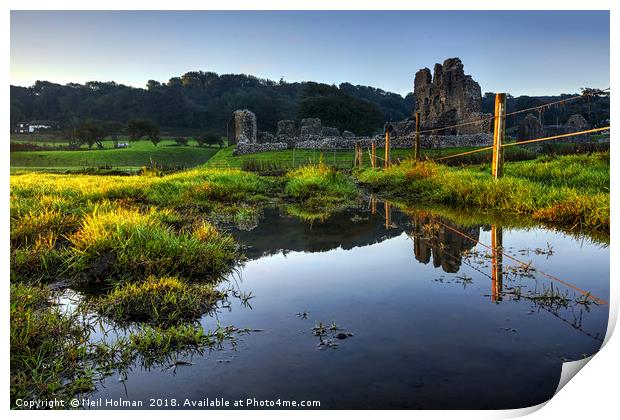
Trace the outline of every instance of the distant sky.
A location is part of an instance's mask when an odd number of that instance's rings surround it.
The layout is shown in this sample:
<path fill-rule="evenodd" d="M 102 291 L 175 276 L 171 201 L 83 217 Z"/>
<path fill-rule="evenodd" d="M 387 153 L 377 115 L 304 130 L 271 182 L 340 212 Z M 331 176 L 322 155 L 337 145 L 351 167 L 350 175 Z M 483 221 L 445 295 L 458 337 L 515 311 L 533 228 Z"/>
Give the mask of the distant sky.
<path fill-rule="evenodd" d="M 609 11 L 294 11 L 288 12 L 128 11 L 12 11 L 11 16 L 11 84 L 30 86 L 38 79 L 60 83 L 96 81 L 113 81 L 143 88 L 149 78 L 163 82 L 192 70 L 213 71 L 217 73 L 245 73 L 275 80 L 339 83 L 345 81 L 355 84 L 370 85 L 405 95 L 412 90 L 414 73 L 420 68 L 429 67 L 450 57 L 461 57 L 467 73 L 480 83 L 483 91 L 506 91 L 515 95 L 540 95 L 576 92 L 583 86 L 605 88 L 609 86 L 610 70 Z"/>

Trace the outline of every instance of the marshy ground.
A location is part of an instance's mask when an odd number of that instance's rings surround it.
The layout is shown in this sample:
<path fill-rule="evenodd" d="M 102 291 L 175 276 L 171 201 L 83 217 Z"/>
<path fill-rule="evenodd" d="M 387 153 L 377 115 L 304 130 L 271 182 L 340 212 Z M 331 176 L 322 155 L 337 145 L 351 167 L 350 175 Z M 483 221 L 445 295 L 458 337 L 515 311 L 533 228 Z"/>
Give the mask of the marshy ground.
<path fill-rule="evenodd" d="M 337 407 L 353 407 L 360 402 L 353 389 L 339 400 L 327 395 L 350 383 L 352 371 L 361 383 L 378 376 L 376 393 L 366 403 L 379 409 L 379 397 L 390 395 L 387 405 L 396 408 L 400 397 L 418 391 L 406 404 L 431 408 L 442 399 L 435 389 L 439 382 L 461 396 L 453 404 L 479 408 L 513 405 L 535 377 L 521 372 L 512 398 L 493 392 L 478 402 L 467 403 L 468 390 L 447 386 L 470 372 L 480 372 L 479 386 L 499 390 L 506 378 L 492 376 L 475 356 L 490 351 L 500 360 L 510 358 L 515 375 L 525 369 L 528 351 L 542 358 L 527 368 L 547 372 L 542 385 L 526 401 L 547 397 L 560 358 L 574 359 L 597 351 L 606 327 L 606 308 L 590 296 L 543 281 L 536 268 L 568 276 L 595 297 L 608 296 L 609 152 L 559 156 L 548 155 L 506 164 L 504 179 L 492 181 L 486 163 L 459 167 L 405 160 L 389 169 L 338 170 L 321 158 L 316 164 L 288 170 L 250 171 L 205 166 L 161 176 L 156 170 L 137 176 L 109 176 L 18 172 L 11 177 L 11 402 L 19 398 L 69 398 L 76 395 L 112 395 L 129 386 L 136 396 L 163 391 L 171 375 L 184 381 L 178 392 L 195 393 L 191 381 L 213 388 L 219 379 L 221 394 L 232 397 L 242 388 L 243 368 L 263 372 L 247 384 L 249 392 L 291 396 L 313 393 Z M 503 248 L 513 256 L 532 262 L 533 269 L 508 262 L 500 270 L 506 282 L 488 307 L 489 288 L 482 283 L 492 258 L 479 245 L 449 232 L 435 220 L 483 240 L 489 224 L 505 229 Z M 576 262 L 587 258 L 601 265 L 586 279 L 575 275 L 576 240 L 587 238 Z M 298 384 L 287 390 L 258 378 L 275 371 Z M 213 351 L 228 355 L 239 346 L 243 347 L 239 370 L 225 370 L 234 356 L 207 357 Z M 440 354 L 425 372 L 410 357 L 429 358 L 435 350 Z M 306 353 L 305 344 L 316 351 L 317 327 L 320 341 L 333 357 Z M 521 354 L 509 345 L 517 340 L 529 350 Z M 265 357 L 290 361 L 277 368 Z M 465 356 L 472 360 L 467 369 L 456 367 Z M 434 325 L 441 334 L 431 337 L 427 325 Z M 326 382 L 321 366 L 333 374 Z M 384 361 L 387 354 L 398 354 L 391 362 Z M 355 309 L 356 305 L 367 308 L 365 315 Z M 209 370 L 213 379 L 199 379 Z M 424 211 L 411 207 L 424 202 Z"/>

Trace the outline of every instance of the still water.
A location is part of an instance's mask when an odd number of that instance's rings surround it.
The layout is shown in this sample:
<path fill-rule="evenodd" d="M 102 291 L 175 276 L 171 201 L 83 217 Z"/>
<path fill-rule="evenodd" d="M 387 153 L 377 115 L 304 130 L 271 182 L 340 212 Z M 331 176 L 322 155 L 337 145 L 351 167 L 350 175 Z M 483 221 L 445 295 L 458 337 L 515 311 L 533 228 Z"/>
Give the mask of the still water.
<path fill-rule="evenodd" d="M 382 409 L 403 408 L 426 409 L 474 409 L 527 407 L 549 399 L 557 387 L 563 362 L 593 354 L 600 348 L 607 328 L 609 289 L 609 248 L 603 243 L 541 228 L 514 228 L 499 224 L 462 226 L 444 217 L 414 210 L 404 213 L 382 202 L 342 212 L 323 221 L 305 222 L 274 209 L 265 209 L 257 223 L 231 232 L 244 246 L 248 259 L 222 287 L 231 287 L 251 300 L 231 299 L 230 306 L 202 319 L 203 327 L 213 329 L 217 323 L 255 330 L 237 338 L 237 344 L 186 359 L 194 364 L 168 369 L 134 367 L 124 382 L 117 375 L 108 378 L 91 398 L 125 398 L 145 400 L 153 398 L 201 401 L 205 399 L 319 401 L 322 409 Z M 323 324 L 326 330 L 317 336 L 313 327 Z"/>

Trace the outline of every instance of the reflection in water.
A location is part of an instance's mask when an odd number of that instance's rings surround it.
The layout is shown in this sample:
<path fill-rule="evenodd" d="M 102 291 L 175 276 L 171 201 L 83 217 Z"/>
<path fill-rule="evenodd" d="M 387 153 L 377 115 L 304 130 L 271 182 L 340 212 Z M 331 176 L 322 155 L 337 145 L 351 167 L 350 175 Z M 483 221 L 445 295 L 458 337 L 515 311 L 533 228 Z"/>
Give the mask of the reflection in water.
<path fill-rule="evenodd" d="M 474 247 L 476 242 L 459 235 L 437 223 L 437 217 L 420 212 L 411 216 L 411 225 L 410 236 L 413 237 L 414 247 L 414 254 L 417 261 L 425 264 L 429 263 L 432 255 L 433 267 L 440 267 L 447 273 L 455 273 L 459 271 L 462 263 L 462 253 Z M 480 227 L 472 227 L 464 230 L 468 235 L 477 240 L 479 237 Z M 444 223 L 450 223 L 445 220 Z"/>
<path fill-rule="evenodd" d="M 503 273 L 502 260 L 503 254 L 502 229 L 492 224 L 491 231 L 492 263 L 492 302 L 502 301 L 502 293 Z"/>
<path fill-rule="evenodd" d="M 387 230 L 391 228 L 392 227 L 391 214 L 391 204 L 386 201 L 384 204 L 385 218 L 385 229 Z"/>
<path fill-rule="evenodd" d="M 247 293 L 231 292 L 235 299 L 214 318 L 206 316 L 200 321 L 206 329 L 219 324 L 251 328 L 252 334 L 241 336 L 234 350 L 192 359 L 193 366 L 179 368 L 173 377 L 170 371 L 130 371 L 127 380 L 129 398 L 189 398 L 220 397 L 232 400 L 241 398 L 307 400 L 321 400 L 321 408 L 446 408 L 514 408 L 537 404 L 554 395 L 563 359 L 575 360 L 598 351 L 606 329 L 609 308 L 564 287 L 560 289 L 533 267 L 576 282 L 582 288 L 606 300 L 609 292 L 608 251 L 591 242 L 580 243 L 569 237 L 542 229 L 524 230 L 503 228 L 498 224 L 464 226 L 426 211 L 403 212 L 390 203 L 380 203 L 373 194 L 367 207 L 346 210 L 317 223 L 306 223 L 275 208 L 265 208 L 256 226 L 250 230 L 232 229 L 232 233 L 243 246 L 248 260 L 240 269 L 239 282 Z M 548 243 L 553 244 L 553 255 L 531 251 L 532 266 L 510 265 L 517 252 Z M 111 380 L 95 395 L 106 398 L 124 395 L 123 385 Z"/>

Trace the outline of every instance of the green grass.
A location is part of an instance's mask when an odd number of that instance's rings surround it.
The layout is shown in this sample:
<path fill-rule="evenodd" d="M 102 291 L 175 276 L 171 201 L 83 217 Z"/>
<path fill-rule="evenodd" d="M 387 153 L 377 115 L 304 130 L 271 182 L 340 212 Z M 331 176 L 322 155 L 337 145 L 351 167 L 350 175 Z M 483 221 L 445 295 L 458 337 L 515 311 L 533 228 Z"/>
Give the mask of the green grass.
<path fill-rule="evenodd" d="M 66 268 L 75 276 L 84 275 L 86 280 L 111 281 L 131 280 L 150 275 L 160 276 L 175 275 L 191 280 L 205 280 L 223 273 L 229 269 L 238 257 L 234 240 L 230 236 L 221 234 L 210 224 L 203 222 L 190 231 L 176 232 L 166 224 L 166 220 L 175 216 L 172 212 L 152 209 L 146 213 L 121 208 L 110 211 L 100 211 L 96 209 L 85 217 L 79 229 L 68 237 L 70 244 L 70 257 Z"/>
<path fill-rule="evenodd" d="M 414 163 L 409 161 L 385 170 L 364 169 L 355 173 L 360 182 L 384 194 L 402 197 L 409 202 L 419 201 L 528 215 L 539 221 L 562 227 L 591 229 L 608 231 L 610 222 L 609 179 L 609 153 L 595 153 L 590 155 L 566 156 L 550 158 L 541 158 L 537 161 L 509 163 L 505 164 L 505 176 L 498 180 L 491 179 L 488 165 L 457 169 L 429 162 Z M 566 173 L 561 168 L 567 168 Z"/>
<path fill-rule="evenodd" d="M 292 170 L 286 174 L 286 178 L 285 193 L 305 208 L 312 210 L 328 211 L 348 204 L 358 196 L 358 190 L 354 183 L 346 176 L 334 168 L 323 164 L 313 166 L 305 166 Z"/>
<path fill-rule="evenodd" d="M 346 169 L 353 168 L 354 156 L 353 150 L 337 151 L 326 151 L 302 149 L 273 151 L 237 156 L 233 155 L 234 145 L 219 150 L 204 166 L 216 168 L 238 168 L 250 170 L 256 168 L 259 173 L 263 167 L 266 171 L 287 170 L 303 166 L 316 165 L 322 162 L 326 165 Z M 422 149 L 421 154 L 422 159 L 452 155 L 477 149 L 477 147 L 450 147 L 437 149 Z M 454 165 L 489 162 L 491 157 L 491 151 L 472 154 L 462 158 L 454 158 L 447 161 L 450 165 Z M 533 159 L 537 154 L 524 147 L 512 147 L 506 150 L 505 160 L 520 160 Z M 391 159 L 396 162 L 400 160 L 406 160 L 412 156 L 412 149 L 391 149 Z M 377 163 L 379 167 L 383 165 L 384 150 L 380 148 L 377 151 Z M 363 150 L 363 166 L 370 166 L 370 156 L 368 150 Z"/>
<path fill-rule="evenodd" d="M 120 285 L 106 295 L 96 300 L 93 306 L 97 312 L 118 323 L 142 322 L 158 326 L 166 327 L 194 321 L 210 310 L 217 302 L 226 296 L 209 284 L 190 284 L 174 277 L 166 277 L 160 278 L 150 277 L 143 282 Z"/>
<path fill-rule="evenodd" d="M 143 140 L 130 143 L 130 147 L 122 149 L 113 149 L 110 141 L 104 142 L 105 149 L 84 149 L 72 151 L 44 151 L 10 152 L 10 163 L 12 168 L 31 168 L 41 170 L 48 168 L 57 171 L 59 167 L 65 169 L 110 166 L 116 168 L 129 168 L 133 169 L 148 166 L 153 162 L 158 165 L 192 167 L 200 165 L 206 162 L 219 151 L 219 147 L 178 146 L 173 140 L 164 140 L 155 147 L 150 141 Z"/>
<path fill-rule="evenodd" d="M 10 290 L 10 390 L 11 406 L 14 407 L 17 399 L 29 400 L 58 398 L 66 399 L 93 389 L 93 373 L 88 362 L 87 347 L 86 342 L 90 335 L 90 329 L 79 322 L 76 315 L 65 313 L 50 304 L 51 295 L 48 288 L 18 284 L 12 284 Z"/>
<path fill-rule="evenodd" d="M 64 311 L 51 303 L 52 295 L 48 287 L 12 284 L 10 291 L 10 399 L 12 408 L 21 408 L 15 403 L 19 399 L 28 401 L 57 399 L 65 402 L 60 408 L 69 408 L 69 399 L 88 395 L 100 380 L 118 371 L 123 375 L 137 363 L 147 370 L 157 366 L 165 369 L 175 367 L 180 359 L 221 345 L 226 341 L 234 342 L 234 333 L 242 332 L 231 326 L 223 327 L 218 325 L 214 330 L 207 331 L 193 323 L 176 323 L 168 328 L 147 325 L 140 329 L 119 336 L 112 342 L 107 342 L 105 337 L 94 342 L 91 335 L 93 328 L 79 312 Z M 115 300 L 111 302 L 119 306 L 118 300 L 146 304 L 147 296 L 124 289 L 113 293 Z M 160 287 L 168 287 L 166 294 L 157 293 L 158 297 L 173 296 L 178 297 L 178 288 L 171 279 L 153 283 Z M 191 293 L 189 289 L 181 294 Z M 186 295 L 182 299 L 190 299 Z"/>
<path fill-rule="evenodd" d="M 341 168 L 353 168 L 354 154 L 353 150 L 347 151 L 326 151 L 302 149 L 273 151 L 237 156 L 233 155 L 234 146 L 230 146 L 218 151 L 206 164 L 207 167 L 221 168 L 242 168 L 254 165 L 269 164 L 273 167 L 284 170 L 311 165 L 316 165 L 322 162 L 326 165 Z M 411 156 L 412 151 L 409 149 L 393 149 L 391 153 L 392 159 L 405 159 Z M 436 155 L 443 152 L 440 150 L 424 150 L 424 156 Z M 448 149 L 443 149 L 456 153 L 462 151 L 470 150 L 473 148 L 452 148 Z M 370 165 L 370 158 L 366 150 L 364 152 L 363 157 L 365 165 Z M 377 150 L 378 155 L 381 159 L 383 150 Z M 378 159 L 379 164 L 382 161 Z"/>
<path fill-rule="evenodd" d="M 255 206 L 268 201 L 273 182 L 253 174 L 234 170 L 217 170 L 200 168 L 164 176 L 101 176 L 83 175 L 77 176 L 36 173 L 11 176 L 11 267 L 12 281 L 50 281 L 62 275 L 74 280 L 120 281 L 131 277 L 144 278 L 149 275 L 178 275 L 194 280 L 217 276 L 227 270 L 239 258 L 234 241 L 227 235 L 220 234 L 205 221 L 205 217 L 243 222 L 252 214 L 256 214 Z"/>

